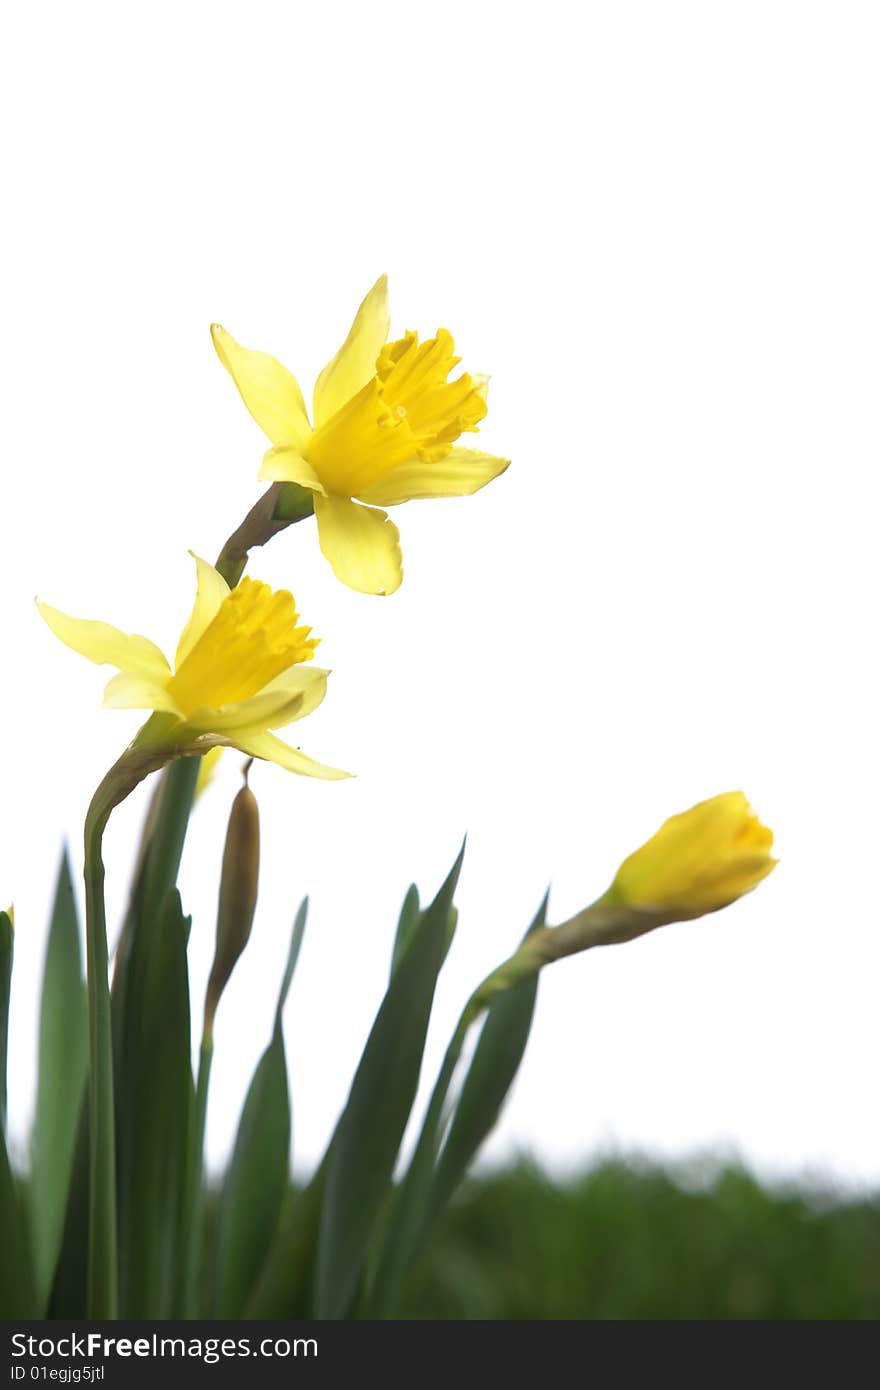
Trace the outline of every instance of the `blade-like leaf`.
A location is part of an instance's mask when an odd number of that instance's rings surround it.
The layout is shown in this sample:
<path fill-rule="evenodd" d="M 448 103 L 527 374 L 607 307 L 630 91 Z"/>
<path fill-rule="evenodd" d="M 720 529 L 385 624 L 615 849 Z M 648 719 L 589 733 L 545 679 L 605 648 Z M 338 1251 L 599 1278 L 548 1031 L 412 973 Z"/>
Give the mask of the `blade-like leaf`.
<path fill-rule="evenodd" d="M 117 1093 L 128 1087 L 130 1067 L 137 1064 L 129 1056 L 132 1037 L 128 1013 L 138 1013 L 138 999 L 143 987 L 146 959 L 150 952 L 168 890 L 175 885 L 188 824 L 201 758 L 182 758 L 170 764 L 155 781 L 132 882 L 127 912 L 115 954 L 112 987 L 112 1014 L 115 1084 Z"/>
<path fill-rule="evenodd" d="M 136 992 L 129 982 L 126 1003 L 126 1085 L 119 1088 L 117 1103 L 119 1201 L 120 1314 L 129 1318 L 161 1318 L 170 1316 L 178 1262 L 187 1139 L 195 1100 L 190 1057 L 190 1016 L 186 950 L 190 921 L 182 915 L 178 892 L 170 889 L 153 927 L 149 950 L 144 953 Z"/>
<path fill-rule="evenodd" d="M 463 848 L 433 903 L 424 911 L 390 982 L 353 1081 L 349 1097 L 332 1142 L 322 1216 L 317 1265 L 317 1318 L 338 1319 L 348 1315 L 363 1272 L 368 1248 L 378 1214 L 389 1190 L 394 1166 L 416 1092 L 436 981 L 447 947 L 452 899 L 462 863 Z"/>
<path fill-rule="evenodd" d="M 432 1221 L 459 1182 L 478 1147 L 493 1126 L 520 1063 L 530 1029 L 538 977 L 498 996 L 492 1003 L 456 1107 L 448 1138 L 452 1143 L 449 1161 L 445 1160 L 449 1142 L 439 1159 L 447 1098 L 470 1026 L 467 1011 L 462 1017 L 445 1054 L 408 1170 L 394 1195 L 389 1217 L 362 1309 L 364 1317 L 381 1318 L 393 1316 L 403 1278 L 426 1235 Z M 526 935 L 543 925 L 547 901 L 546 896 Z"/>
<path fill-rule="evenodd" d="M 311 1290 L 328 1166 L 333 1142 L 307 1187 L 301 1192 L 291 1193 L 275 1240 L 248 1303 L 244 1316 L 249 1319 L 307 1319 L 313 1315 Z"/>
<path fill-rule="evenodd" d="M 46 1308 L 61 1241 L 88 1060 L 88 1027 L 85 983 L 83 978 L 79 928 L 68 857 L 65 849 L 59 870 L 44 969 L 40 1012 L 38 1088 L 33 1136 L 29 1200 L 36 1292 L 40 1309 Z"/>
<path fill-rule="evenodd" d="M 451 1196 L 478 1150 L 493 1128 L 521 1063 L 529 1037 L 537 994 L 538 974 L 495 997 L 490 1006 L 461 1091 L 438 1163 L 429 1201 L 429 1218 L 433 1218 Z M 547 902 L 545 898 L 529 930 L 529 934 L 544 925 Z"/>
<path fill-rule="evenodd" d="M 297 913 L 277 1006 L 272 1040 L 260 1059 L 247 1094 L 220 1204 L 215 1262 L 216 1274 L 215 1318 L 238 1318 L 266 1260 L 276 1233 L 281 1209 L 289 1185 L 291 1120 L 285 1053 L 281 1024 L 282 1013 L 296 964 L 306 923 L 307 900 Z"/>
<path fill-rule="evenodd" d="M 6 1130 L 8 1023 L 11 988 L 11 978 L 14 943 L 14 931 L 12 922 L 7 912 L 0 913 L 0 1130 L 5 1135 Z"/>
<path fill-rule="evenodd" d="M 22 1193 L 11 1169 L 4 1135 L 0 1134 L 0 1234 L 0 1319 L 33 1319 L 39 1315 L 33 1290 L 32 1262 L 24 1216 Z"/>
<path fill-rule="evenodd" d="M 392 951 L 391 974 L 395 971 L 411 940 L 419 919 L 420 901 L 417 886 L 412 884 L 405 895 L 398 922 Z"/>
<path fill-rule="evenodd" d="M 216 1295 L 214 1315 L 219 1318 L 238 1318 L 271 1244 L 288 1183 L 291 1125 L 284 1044 L 278 1029 L 260 1059 L 249 1088 L 241 1116 L 234 1150 L 224 1185 L 218 1224 L 216 1256 Z"/>
<path fill-rule="evenodd" d="M 22 1194 L 12 1170 L 8 1155 L 6 1136 L 6 1075 L 8 1024 L 14 937 L 12 922 L 7 912 L 0 912 L 0 1219 L 0 1319 L 28 1319 L 38 1316 L 33 1289 L 32 1263 L 23 1209 Z"/>
<path fill-rule="evenodd" d="M 293 926 L 287 960 L 282 978 L 276 1009 L 275 1027 L 278 1028 L 298 961 L 307 920 L 309 901 L 307 896 L 301 904 L 297 912 Z"/>
<path fill-rule="evenodd" d="M 53 1319 L 70 1320 L 81 1320 L 87 1317 L 89 1184 L 88 1075 L 86 1080 L 76 1128 L 73 1162 L 65 1213 L 63 1231 L 47 1316 Z"/>

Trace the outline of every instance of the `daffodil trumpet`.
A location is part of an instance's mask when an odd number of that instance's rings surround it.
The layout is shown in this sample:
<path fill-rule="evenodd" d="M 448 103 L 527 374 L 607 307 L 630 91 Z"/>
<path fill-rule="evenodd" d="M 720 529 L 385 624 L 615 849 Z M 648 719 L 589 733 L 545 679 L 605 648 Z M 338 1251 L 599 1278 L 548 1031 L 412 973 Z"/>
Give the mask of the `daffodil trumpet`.
<path fill-rule="evenodd" d="M 487 378 L 463 373 L 450 381 L 448 376 L 459 363 L 451 334 L 443 328 L 424 343 L 411 331 L 390 342 L 387 280 L 383 275 L 362 302 L 345 342 L 316 380 L 311 424 L 297 380 L 274 356 L 242 347 L 219 323 L 211 327 L 217 355 L 232 377 L 246 406 L 271 443 L 261 467 L 261 478 L 301 490 L 296 495 L 273 499 L 274 517 L 279 523 L 287 508 L 298 518 L 308 505 L 301 493 L 311 493 L 321 549 L 342 583 L 367 594 L 391 594 L 399 587 L 403 574 L 398 530 L 384 510 L 411 500 L 471 495 L 505 471 L 509 460 L 455 444 L 464 433 L 476 433 L 487 412 Z"/>
<path fill-rule="evenodd" d="M 134 740 L 106 775 L 92 800 L 85 822 L 85 871 L 90 1043 L 90 1168 L 89 1317 L 115 1318 L 117 1305 L 117 1256 L 114 1099 L 108 951 L 104 902 L 103 834 L 112 810 L 149 774 L 177 758 L 198 756 L 217 746 L 232 746 L 301 774 L 334 781 L 348 774 L 316 762 L 278 739 L 272 730 L 304 717 L 324 699 L 327 671 L 301 667 L 312 658 L 317 642 L 300 623 L 292 595 L 247 578 L 233 591 L 217 570 L 196 556 L 196 599 L 177 646 L 174 670 L 154 642 L 100 622 L 73 618 L 44 603 L 38 603 L 41 615 L 58 638 L 97 664 L 111 664 L 119 670 L 105 689 L 105 705 L 116 708 L 141 708 L 152 712 Z"/>

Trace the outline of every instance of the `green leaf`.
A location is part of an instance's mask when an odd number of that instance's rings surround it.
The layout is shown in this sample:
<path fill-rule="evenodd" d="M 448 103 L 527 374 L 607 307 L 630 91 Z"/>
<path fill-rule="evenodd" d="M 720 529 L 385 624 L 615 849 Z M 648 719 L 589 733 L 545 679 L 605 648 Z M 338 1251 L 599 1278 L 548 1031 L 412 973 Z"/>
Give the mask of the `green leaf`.
<path fill-rule="evenodd" d="M 537 994 L 538 978 L 537 974 L 495 997 L 490 1006 L 460 1094 L 437 1166 L 429 1201 L 429 1218 L 433 1218 L 450 1197 L 463 1177 L 471 1161 L 497 1122 L 502 1107 L 520 1066 L 529 1037 Z M 544 926 L 547 903 L 545 896 L 527 935 Z"/>
<path fill-rule="evenodd" d="M 11 989 L 11 980 L 14 943 L 14 931 L 11 919 L 5 911 L 0 911 L 0 1131 L 6 1136 L 7 1084 L 8 1023 Z"/>
<path fill-rule="evenodd" d="M 248 1319 L 307 1319 L 313 1316 L 311 1290 L 330 1152 L 332 1143 L 306 1189 L 300 1192 L 290 1192 L 279 1230 L 258 1281 L 248 1302 L 244 1315 Z"/>
<path fill-rule="evenodd" d="M 347 1317 L 363 1274 L 368 1248 L 379 1212 L 389 1192 L 395 1162 L 416 1093 L 437 976 L 447 949 L 452 898 L 461 868 L 464 847 L 433 903 L 425 910 L 392 977 L 360 1061 L 345 1108 L 332 1141 L 320 1233 L 317 1269 L 317 1318 L 336 1319 Z"/>
<path fill-rule="evenodd" d="M 287 998 L 299 957 L 307 919 L 309 901 L 307 896 L 301 904 L 296 915 L 293 926 L 287 960 L 282 978 L 276 1009 L 275 1022 L 276 1030 L 280 1027 L 281 1017 Z"/>
<path fill-rule="evenodd" d="M 153 928 L 148 951 L 144 953 L 135 991 L 130 980 L 126 1004 L 126 1077 L 117 1094 L 119 1225 L 120 1316 L 131 1318 L 166 1318 L 171 1315 L 179 1262 L 188 1136 L 193 1117 L 194 1091 L 190 1057 L 190 1013 L 186 950 L 190 921 L 182 915 L 178 891 L 169 889 Z"/>
<path fill-rule="evenodd" d="M 0 1135 L 0 1230 L 2 1237 L 0 1248 L 0 1319 L 33 1319 L 39 1316 L 34 1293 L 31 1257 L 24 1215 L 23 1195 L 12 1171 L 7 1152 L 5 1136 Z"/>
<path fill-rule="evenodd" d="M 401 909 L 392 950 L 391 974 L 393 974 L 409 945 L 419 920 L 420 902 L 417 886 L 413 883 L 407 891 Z"/>
<path fill-rule="evenodd" d="M 455 1110 L 447 1144 L 438 1162 L 448 1093 L 471 1025 L 469 1013 L 466 1008 L 446 1051 L 407 1172 L 395 1193 L 363 1308 L 364 1315 L 371 1318 L 393 1317 L 405 1273 L 424 1239 L 432 1221 L 459 1182 L 479 1145 L 493 1126 L 520 1063 L 530 1029 L 537 984 L 536 976 L 493 1000 Z M 526 935 L 543 925 L 547 901 L 546 896 Z"/>
<path fill-rule="evenodd" d="M 128 1086 L 130 1066 L 137 1064 L 130 1057 L 131 1031 L 128 1019 L 130 994 L 132 1013 L 138 1012 L 138 996 L 142 989 L 146 960 L 150 953 L 167 892 L 176 884 L 201 758 L 187 757 L 172 762 L 156 780 L 133 876 L 128 907 L 115 957 L 111 991 L 115 1087 L 117 1094 Z"/>
<path fill-rule="evenodd" d="M 87 1317 L 89 1205 L 89 1088 L 87 1075 L 78 1116 L 72 1170 L 66 1207 L 62 1237 L 47 1316 L 53 1319 L 70 1320 L 81 1320 Z"/>
<path fill-rule="evenodd" d="M 282 1013 L 299 953 L 307 915 L 307 899 L 299 910 L 293 928 L 291 944 L 279 994 L 272 1039 L 259 1062 L 249 1088 L 241 1116 L 232 1158 L 227 1172 L 220 1204 L 216 1256 L 216 1294 L 213 1315 L 219 1318 L 239 1318 L 265 1262 L 277 1230 L 281 1208 L 289 1185 L 291 1120 L 285 1052 L 281 1025 Z"/>
<path fill-rule="evenodd" d="M 31 1256 L 23 1208 L 22 1193 L 9 1161 L 6 1136 L 6 1076 L 9 1004 L 10 1000 L 14 937 L 12 922 L 7 912 L 0 912 L 0 1103 L 0 1234 L 0 1316 L 4 1319 L 29 1319 L 38 1316 L 34 1294 Z"/>
<path fill-rule="evenodd" d="M 83 977 L 79 927 L 68 856 L 65 849 L 60 864 L 45 961 L 40 1012 L 38 1083 L 29 1190 L 30 1221 L 33 1241 L 36 1292 L 40 1309 L 46 1308 L 61 1242 L 88 1061 L 88 1021 L 85 983 Z"/>

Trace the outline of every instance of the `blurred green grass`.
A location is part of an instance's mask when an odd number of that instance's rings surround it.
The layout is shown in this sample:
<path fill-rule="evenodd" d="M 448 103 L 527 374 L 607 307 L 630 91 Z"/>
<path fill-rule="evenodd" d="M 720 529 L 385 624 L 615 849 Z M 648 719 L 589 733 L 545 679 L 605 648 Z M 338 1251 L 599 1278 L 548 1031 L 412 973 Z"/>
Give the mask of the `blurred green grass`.
<path fill-rule="evenodd" d="M 679 1175 L 650 1165 L 607 1161 L 571 1180 L 556 1183 L 528 1164 L 470 1181 L 437 1225 L 424 1254 L 409 1278 L 399 1317 L 442 1319 L 640 1319 L 775 1320 L 874 1319 L 880 1316 L 880 1195 L 852 1200 L 817 1190 L 767 1190 L 738 1166 L 684 1168 Z"/>

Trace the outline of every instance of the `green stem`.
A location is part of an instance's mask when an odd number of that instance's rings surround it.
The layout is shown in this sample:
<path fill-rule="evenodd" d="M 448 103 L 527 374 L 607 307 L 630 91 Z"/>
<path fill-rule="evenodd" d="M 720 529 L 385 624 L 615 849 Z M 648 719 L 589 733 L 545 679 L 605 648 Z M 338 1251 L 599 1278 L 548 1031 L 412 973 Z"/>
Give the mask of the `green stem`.
<path fill-rule="evenodd" d="M 104 868 L 102 858 L 102 840 L 110 809 L 101 806 L 96 793 L 85 822 L 85 869 L 87 964 L 90 1052 L 89 1118 L 90 1124 L 90 1203 L 89 1208 L 88 1315 L 89 1319 L 114 1319 L 117 1315 L 117 1238 L 113 1072 L 108 957 L 104 897 Z"/>
<path fill-rule="evenodd" d="M 181 1243 L 183 1265 L 182 1286 L 182 1315 L 186 1320 L 197 1317 L 197 1289 L 202 1232 L 202 1190 L 203 1156 L 207 1103 L 213 1054 L 213 1042 L 211 1034 L 203 1034 L 200 1052 L 193 1125 L 188 1149 L 184 1214 L 184 1228 Z"/>
<path fill-rule="evenodd" d="M 313 513 L 313 496 L 309 491 L 294 483 L 275 483 L 264 493 L 239 526 L 226 541 L 214 566 L 231 587 L 237 586 L 247 564 L 250 550 L 264 544 L 281 530 L 304 519 Z"/>

